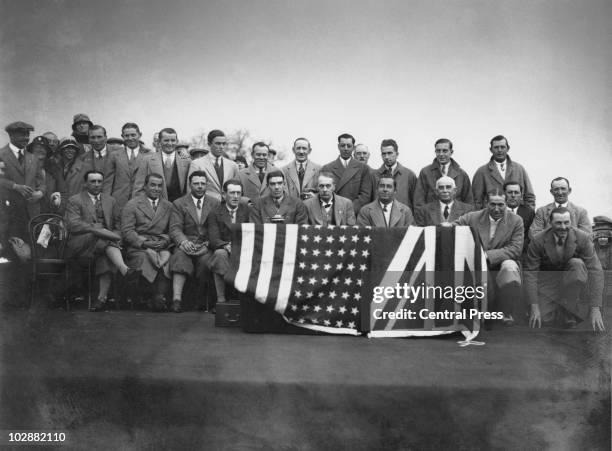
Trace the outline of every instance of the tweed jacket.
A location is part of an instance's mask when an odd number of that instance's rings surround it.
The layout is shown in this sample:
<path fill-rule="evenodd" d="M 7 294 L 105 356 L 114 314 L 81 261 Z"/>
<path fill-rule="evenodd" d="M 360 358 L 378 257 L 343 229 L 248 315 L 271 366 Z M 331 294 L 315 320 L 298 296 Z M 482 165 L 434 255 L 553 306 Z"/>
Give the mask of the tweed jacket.
<path fill-rule="evenodd" d="M 535 209 L 535 196 L 533 188 L 528 175 L 523 166 L 518 163 L 513 161 L 507 155 L 507 166 L 505 176 L 503 180 L 492 157 L 488 163 L 478 168 L 474 175 L 472 182 L 472 187 L 475 209 L 482 209 L 486 204 L 485 200 L 488 192 L 496 189 L 503 193 L 503 184 L 507 181 L 515 181 L 519 183 L 523 196 L 523 203 Z"/>
<path fill-rule="evenodd" d="M 443 222 L 452 222 L 461 216 L 473 210 L 473 206 L 472 205 L 455 200 L 449 210 L 449 216 L 446 220 L 443 218 L 439 200 L 435 200 L 424 205 L 417 209 L 415 213 L 415 221 L 418 226 L 432 226 L 441 224 Z"/>
<path fill-rule="evenodd" d="M 364 206 L 357 215 L 356 224 L 363 226 L 387 227 L 382 209 L 378 200 L 376 200 Z M 413 225 L 415 225 L 414 219 L 411 211 L 409 207 L 398 201 L 394 200 L 392 205 L 389 224 L 389 227 L 403 227 Z"/>
<path fill-rule="evenodd" d="M 441 168 L 436 158 L 432 163 L 421 170 L 418 177 L 414 195 L 414 207 L 417 209 L 426 204 L 437 200 L 436 191 L 436 182 L 442 175 Z M 473 197 L 470 179 L 468 175 L 459 165 L 455 160 L 451 158 L 447 172 L 447 176 L 454 180 L 456 188 L 456 194 L 455 198 L 463 203 L 469 204 L 473 204 Z"/>
<path fill-rule="evenodd" d="M 335 225 L 355 225 L 356 221 L 352 203 L 349 199 L 334 194 L 333 199 L 333 214 Z M 307 210 L 309 224 L 314 225 L 324 225 L 324 220 L 323 219 L 324 215 L 318 193 L 315 196 L 304 201 L 304 204 Z"/>

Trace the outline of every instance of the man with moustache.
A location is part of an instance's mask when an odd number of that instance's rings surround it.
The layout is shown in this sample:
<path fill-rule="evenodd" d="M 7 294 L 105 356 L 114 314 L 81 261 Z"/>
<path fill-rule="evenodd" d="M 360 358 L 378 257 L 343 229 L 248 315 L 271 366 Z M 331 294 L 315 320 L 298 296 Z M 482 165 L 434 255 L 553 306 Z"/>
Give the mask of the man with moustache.
<path fill-rule="evenodd" d="M 456 191 L 455 180 L 448 176 L 442 176 L 436 182 L 436 190 L 437 200 L 430 202 L 419 208 L 415 213 L 415 220 L 417 225 L 422 226 L 432 226 L 439 225 L 443 223 L 450 223 L 457 219 L 461 216 L 473 210 L 472 205 L 464 203 L 456 199 Z"/>
<path fill-rule="evenodd" d="M 300 199 L 286 194 L 284 191 L 284 176 L 283 172 L 277 169 L 267 174 L 267 185 L 271 193 L 253 201 L 253 206 L 250 213 L 250 222 L 257 224 L 271 223 L 292 224 L 308 224 L 308 216 L 306 208 Z"/>
<path fill-rule="evenodd" d="M 208 145 L 210 150 L 208 154 L 202 158 L 199 158 L 192 161 L 189 168 L 189 174 L 198 171 L 205 172 L 208 179 L 206 195 L 221 201 L 223 194 L 223 185 L 226 180 L 234 179 L 238 177 L 238 166 L 231 160 L 224 156 L 227 145 L 227 137 L 223 131 L 215 129 L 209 132 L 207 137 Z"/>
<path fill-rule="evenodd" d="M 144 194 L 129 200 L 123 209 L 121 223 L 121 231 L 126 247 L 126 254 L 127 262 L 130 267 L 140 269 L 143 278 L 149 308 L 156 311 L 163 310 L 166 303 L 165 296 L 170 286 L 170 274 L 169 270 L 170 248 L 172 244 L 169 234 L 169 222 L 173 204 L 161 197 L 163 178 L 160 174 L 151 173 L 145 177 Z"/>
<path fill-rule="evenodd" d="M 123 145 L 110 153 L 105 166 L 104 192 L 114 197 L 121 209 L 132 197 L 136 177 L 146 157 L 152 154 L 151 150 L 141 145 L 140 141 L 142 134 L 137 124 L 128 122 L 122 126 L 122 133 Z"/>
<path fill-rule="evenodd" d="M 313 197 L 317 190 L 317 175 L 321 168 L 321 166 L 309 160 L 309 155 L 311 152 L 311 146 L 309 141 L 305 138 L 297 138 L 294 142 L 292 150 L 295 156 L 295 160 L 282 168 L 286 183 L 287 191 L 289 195 L 305 200 Z"/>
<path fill-rule="evenodd" d="M 545 229 L 550 225 L 550 213 L 554 208 L 563 207 L 569 211 L 570 215 L 571 225 L 587 233 L 592 233 L 592 229 L 588 214 L 585 209 L 570 202 L 568 198 L 572 191 L 569 180 L 563 177 L 557 177 L 551 181 L 551 186 L 550 191 L 555 201 L 536 210 L 535 217 L 529 231 L 530 236 L 533 237 Z"/>
<path fill-rule="evenodd" d="M 604 285 L 604 278 L 601 264 L 596 254 L 589 234 L 573 226 L 571 222 L 571 213 L 566 207 L 556 207 L 551 210 L 549 219 L 550 227 L 532 237 L 525 259 L 524 273 L 527 296 L 531 306 L 530 327 L 541 327 L 542 322 L 546 325 L 558 325 L 573 329 L 578 323 L 590 317 L 593 331 L 605 331 L 600 309 Z M 580 299 L 581 292 L 586 292 L 586 299 Z"/>
<path fill-rule="evenodd" d="M 353 155 L 354 159 L 364 164 L 368 165 L 368 162 L 370 157 L 370 153 L 369 148 L 364 144 L 360 143 L 356 145 L 355 144 Z"/>
<path fill-rule="evenodd" d="M 162 198 L 166 199 L 172 202 L 183 196 L 186 191 L 188 171 L 192 159 L 182 157 L 176 152 L 175 148 L 178 141 L 177 136 L 177 132 L 172 128 L 164 128 L 159 133 L 159 146 L 162 152 L 153 152 L 146 156 L 140 165 L 135 177 L 133 193 L 133 197 L 144 192 L 144 180 L 146 176 L 151 173 L 156 173 L 163 176 Z"/>
<path fill-rule="evenodd" d="M 421 170 L 418 177 L 414 197 L 414 205 L 416 209 L 428 203 L 436 201 L 437 193 L 436 183 L 440 177 L 445 176 L 452 178 L 454 182 L 455 190 L 455 199 L 460 202 L 467 204 L 473 204 L 473 197 L 470 180 L 468 175 L 452 157 L 453 153 L 453 143 L 448 139 L 442 138 L 435 141 L 435 158 L 433 162 Z"/>
<path fill-rule="evenodd" d="M 523 197 L 523 202 L 535 209 L 535 195 L 528 175 L 523 166 L 516 162 L 511 160 L 508 154 L 510 147 L 507 139 L 501 135 L 497 135 L 490 140 L 490 151 L 492 155 L 489 163 L 479 168 L 474 175 L 472 182 L 472 188 L 475 208 L 480 209 L 484 207 L 486 202 L 487 193 L 494 190 L 503 191 L 503 184 L 507 181 L 515 181 L 519 183 Z"/>
<path fill-rule="evenodd" d="M 414 219 L 410 208 L 396 199 L 396 180 L 390 175 L 385 174 L 378 179 L 377 190 L 377 199 L 371 203 L 367 204 L 359 211 L 356 221 L 357 225 L 379 227 L 402 227 L 414 225 Z"/>
<path fill-rule="evenodd" d="M 269 165 L 268 158 L 269 146 L 263 142 L 258 142 L 252 145 L 252 152 L 253 162 L 251 166 L 244 169 L 239 172 L 239 178 L 243 186 L 243 195 L 253 201 L 269 194 L 270 190 L 266 182 L 267 176 L 271 170 L 276 171 L 278 170 L 271 165 Z"/>
<path fill-rule="evenodd" d="M 520 184 L 514 181 L 509 181 L 504 184 L 503 188 L 506 195 L 506 199 L 508 211 L 518 215 L 523 219 L 524 237 L 523 254 L 525 253 L 528 247 L 530 239 L 529 236 L 529 230 L 535 216 L 535 211 L 529 206 L 522 204 L 522 194 Z"/>
<path fill-rule="evenodd" d="M 333 225 L 355 225 L 356 221 L 352 203 L 349 199 L 339 196 L 335 194 L 335 182 L 331 173 L 327 172 L 320 172 L 317 181 L 318 193 L 312 197 L 303 202 L 307 210 L 309 224 L 326 226 Z"/>
<path fill-rule="evenodd" d="M 391 177 L 395 180 L 396 193 L 395 197 L 398 201 L 407 206 L 413 211 L 413 198 L 417 182 L 416 176 L 414 172 L 400 164 L 397 160 L 398 154 L 398 145 L 396 141 L 392 139 L 384 139 L 381 143 L 381 155 L 383 164 L 376 173 L 377 180 L 384 176 Z"/>

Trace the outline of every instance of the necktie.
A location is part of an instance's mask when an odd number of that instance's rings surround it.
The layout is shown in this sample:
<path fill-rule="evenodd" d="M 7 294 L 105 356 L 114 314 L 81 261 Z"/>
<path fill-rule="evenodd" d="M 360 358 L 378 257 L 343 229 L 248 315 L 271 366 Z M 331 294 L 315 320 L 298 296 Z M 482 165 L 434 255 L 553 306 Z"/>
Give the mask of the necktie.
<path fill-rule="evenodd" d="M 217 157 L 215 162 L 214 165 L 215 171 L 217 175 L 219 181 L 219 185 L 222 186 L 224 181 L 223 178 L 223 169 L 221 163 L 221 157 Z"/>
<path fill-rule="evenodd" d="M 197 210 L 201 210 L 202 206 L 202 202 L 201 199 L 198 199 L 196 205 Z"/>
<path fill-rule="evenodd" d="M 155 212 L 157 209 L 157 200 L 152 200 L 152 207 Z"/>
<path fill-rule="evenodd" d="M 442 165 L 442 171 L 441 171 L 443 176 L 446 176 L 447 174 L 447 165 Z"/>
<path fill-rule="evenodd" d="M 165 167 L 169 169 L 170 168 L 172 167 L 171 157 L 166 157 L 164 163 Z"/>
<path fill-rule="evenodd" d="M 392 169 L 388 167 L 385 167 L 385 171 L 383 173 L 384 176 L 387 177 L 391 177 L 392 175 Z"/>
<path fill-rule="evenodd" d="M 562 247 L 564 243 L 563 239 L 560 237 L 558 237 L 557 240 L 557 245 Z"/>
<path fill-rule="evenodd" d="M 385 223 L 385 227 L 388 227 L 388 223 L 387 219 L 386 214 L 388 211 L 388 207 L 386 204 L 382 206 L 383 216 Z"/>
<path fill-rule="evenodd" d="M 331 203 L 326 203 L 328 204 L 322 204 L 323 208 L 326 210 L 327 210 L 331 207 Z"/>
<path fill-rule="evenodd" d="M 220 166 L 219 165 L 219 160 L 218 156 L 215 160 L 214 166 L 216 170 L 218 170 Z"/>
<path fill-rule="evenodd" d="M 447 205 L 446 204 L 443 215 L 445 220 L 448 219 L 449 215 L 449 206 Z"/>
<path fill-rule="evenodd" d="M 263 184 L 264 176 L 264 171 L 262 170 L 260 170 L 258 176 L 261 184 L 262 182 Z"/>
<path fill-rule="evenodd" d="M 19 164 L 23 166 L 24 160 L 24 155 L 22 150 L 20 148 L 18 151 L 18 160 Z"/>
<path fill-rule="evenodd" d="M 277 209 L 281 208 L 280 207 L 280 200 L 276 199 L 274 199 L 274 203 Z"/>
<path fill-rule="evenodd" d="M 129 159 L 130 161 L 134 160 L 135 156 L 134 149 L 130 149 L 130 154 Z"/>
<path fill-rule="evenodd" d="M 103 210 L 99 194 L 97 197 L 96 195 L 95 208 L 97 222 L 101 223 L 105 227 L 106 227 Z"/>
<path fill-rule="evenodd" d="M 228 212 L 230 213 L 231 222 L 233 225 L 236 221 L 236 209 L 232 209 Z"/>
<path fill-rule="evenodd" d="M 302 163 L 300 163 L 298 172 L 298 176 L 300 184 L 300 189 L 302 188 L 305 171 Z"/>
<path fill-rule="evenodd" d="M 96 158 L 101 159 L 102 157 L 101 150 L 96 150 L 97 156 L 96 154 Z"/>

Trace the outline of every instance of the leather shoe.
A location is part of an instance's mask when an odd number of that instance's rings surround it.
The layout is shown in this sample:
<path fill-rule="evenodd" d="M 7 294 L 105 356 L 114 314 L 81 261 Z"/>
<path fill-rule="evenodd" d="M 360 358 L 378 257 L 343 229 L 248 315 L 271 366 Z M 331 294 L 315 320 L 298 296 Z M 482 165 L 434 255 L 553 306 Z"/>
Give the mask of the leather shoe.
<path fill-rule="evenodd" d="M 97 299 L 91 307 L 90 311 L 91 310 L 93 312 L 97 312 L 104 311 L 106 308 L 106 300 L 104 299 Z"/>
<path fill-rule="evenodd" d="M 180 313 L 182 312 L 181 305 L 181 300 L 175 299 L 172 304 L 172 311 L 175 313 Z"/>
<path fill-rule="evenodd" d="M 152 310 L 158 312 L 162 312 L 167 310 L 167 302 L 165 296 L 164 296 L 160 294 L 157 294 L 153 297 L 152 302 Z"/>

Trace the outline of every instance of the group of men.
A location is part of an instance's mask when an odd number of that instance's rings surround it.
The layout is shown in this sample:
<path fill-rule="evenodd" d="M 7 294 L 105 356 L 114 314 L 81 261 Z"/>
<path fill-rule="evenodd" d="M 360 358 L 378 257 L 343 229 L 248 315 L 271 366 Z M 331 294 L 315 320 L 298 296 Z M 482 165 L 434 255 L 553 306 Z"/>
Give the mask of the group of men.
<path fill-rule="evenodd" d="M 526 168 L 509 158 L 509 141 L 501 134 L 490 139 L 491 160 L 479 168 L 471 179 L 454 158 L 452 141 L 441 138 L 434 143 L 435 160 L 417 174 L 398 162 L 399 146 L 394 139 L 383 139 L 380 148 L 383 165 L 377 169 L 368 167 L 369 149 L 348 133 L 338 136 L 338 158 L 322 166 L 310 160 L 312 149 L 307 138 L 297 138 L 293 145 L 294 161 L 279 169 L 269 159 L 270 148 L 265 142 L 256 142 L 251 149 L 252 165 L 242 169 L 227 155 L 228 139 L 221 130 L 213 130 L 207 135 L 208 147 L 198 159 L 177 150 L 178 138 L 176 130 L 167 127 L 158 132 L 157 152 L 144 147 L 137 123 L 126 123 L 122 128 L 122 144 L 109 150 L 106 129 L 92 123 L 86 115 L 76 115 L 73 137 L 58 140 L 55 159 L 49 159 L 50 139 L 42 135 L 29 142 L 32 126 L 18 121 L 6 127 L 11 142 L 0 151 L 0 185 L 16 220 L 2 236 L 27 238 L 16 231 L 47 206 L 47 210 L 64 214 L 70 234 L 66 255 L 95 258 L 100 292 L 92 310 L 105 310 L 111 273 L 119 270 L 130 283 L 142 283 L 151 309 L 181 312 L 183 289 L 188 278 L 214 281 L 218 303 L 227 299 L 224 277 L 230 266 L 232 225 L 247 222 L 388 227 L 417 226 L 470 226 L 477 232 L 488 259 L 494 305 L 504 313 L 504 322 L 512 323 L 517 304 L 524 292 L 529 303 L 531 326 L 561 324 L 569 328 L 590 317 L 594 330 L 604 330 L 601 312 L 603 273 L 591 242 L 591 226 L 586 211 L 567 200 L 572 188 L 565 177 L 553 179 L 550 191 L 555 201 L 535 210 L 535 196 Z"/>

